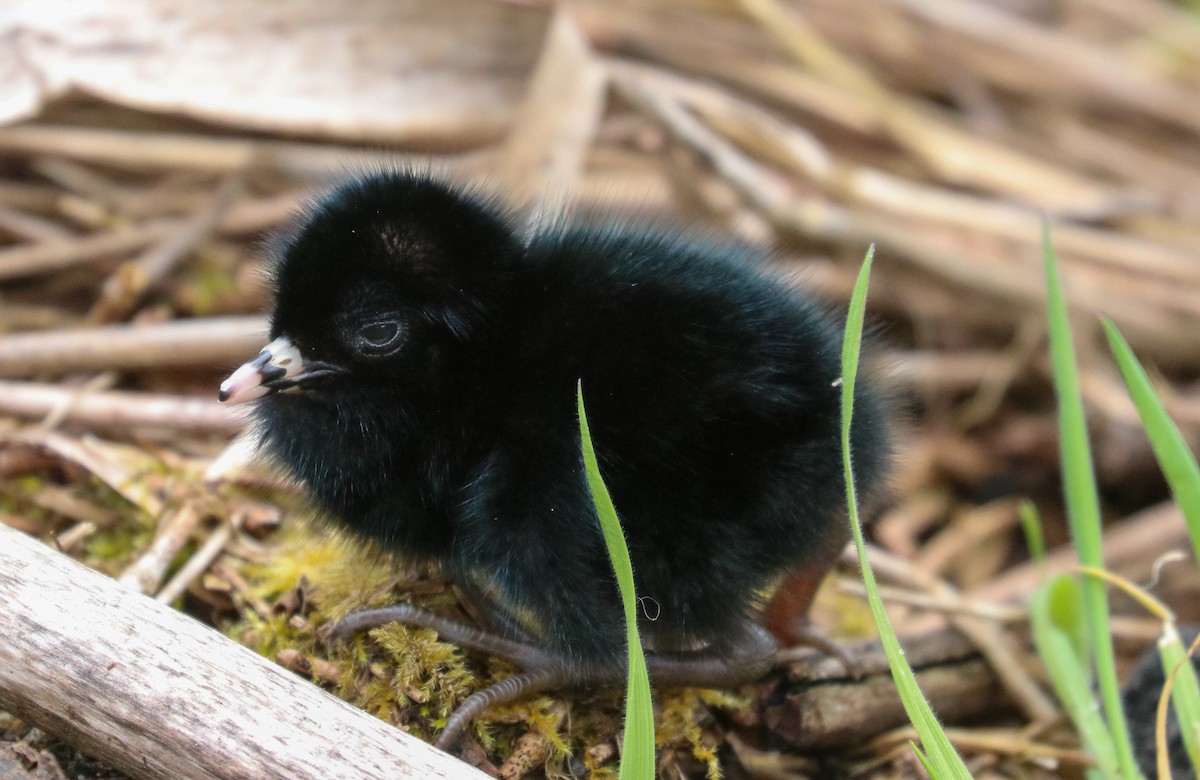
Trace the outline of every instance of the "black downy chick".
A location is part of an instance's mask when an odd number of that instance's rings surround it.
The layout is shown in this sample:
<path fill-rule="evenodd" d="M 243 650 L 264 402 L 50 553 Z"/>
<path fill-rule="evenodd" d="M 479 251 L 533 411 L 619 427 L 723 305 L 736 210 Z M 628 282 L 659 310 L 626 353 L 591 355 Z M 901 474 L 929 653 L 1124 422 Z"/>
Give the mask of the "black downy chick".
<path fill-rule="evenodd" d="M 726 686 L 757 678 L 768 669 L 777 644 L 762 627 L 761 593 L 782 578 L 790 578 L 766 614 L 777 635 L 801 639 L 811 595 L 848 538 L 839 440 L 840 328 L 817 304 L 770 274 L 753 250 L 674 233 L 624 226 L 563 225 L 522 240 L 515 221 L 493 202 L 419 174 L 391 171 L 345 182 L 311 206 L 294 232 L 277 247 L 271 343 L 221 385 L 220 399 L 231 404 L 257 399 L 253 409 L 263 447 L 304 483 L 324 512 L 402 556 L 436 564 L 488 621 L 486 632 L 409 605 L 353 613 L 334 629 L 339 636 L 395 620 L 438 629 L 444 638 L 509 657 L 524 671 L 469 699 L 450 720 L 439 744 L 450 745 L 470 720 L 491 704 L 560 685 L 603 686 L 624 680 L 626 655 L 622 607 L 584 475 L 576 410 L 576 385 L 581 381 L 599 463 L 625 531 L 644 613 L 639 622 L 655 683 Z M 882 481 L 888 450 L 882 407 L 870 384 L 859 383 L 852 435 L 856 478 L 867 491 Z"/>

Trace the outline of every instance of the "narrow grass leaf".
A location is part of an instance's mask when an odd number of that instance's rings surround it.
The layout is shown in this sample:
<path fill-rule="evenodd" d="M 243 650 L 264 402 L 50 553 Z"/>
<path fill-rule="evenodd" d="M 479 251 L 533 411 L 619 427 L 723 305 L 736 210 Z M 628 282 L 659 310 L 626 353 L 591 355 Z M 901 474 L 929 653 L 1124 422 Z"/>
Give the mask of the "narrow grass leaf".
<path fill-rule="evenodd" d="M 1128 344 L 1111 320 L 1102 317 L 1102 322 L 1115 358 L 1131 397 L 1137 409 L 1161 469 L 1185 519 L 1196 559 L 1200 562 L 1200 467 L 1178 428 L 1167 413 L 1144 370 L 1134 355 Z"/>
<path fill-rule="evenodd" d="M 867 555 L 858 513 L 851 458 L 850 437 L 856 379 L 869 277 L 874 251 L 873 246 L 867 254 L 854 289 L 846 324 L 842 355 L 842 415 L 841 440 L 848 509 L 853 534 L 869 602 L 903 706 L 919 737 L 925 753 L 917 752 L 931 776 L 936 779 L 969 780 L 970 774 L 948 739 L 919 687 L 885 611 Z"/>
<path fill-rule="evenodd" d="M 1163 695 L 1169 695 L 1174 708 L 1184 745 L 1196 776 L 1200 776 L 1200 686 L 1192 663 L 1173 624 L 1168 622 L 1165 632 L 1158 645 L 1166 680 Z"/>
<path fill-rule="evenodd" d="M 1060 453 L 1068 518 L 1073 540 L 1079 560 L 1085 565 L 1103 569 L 1100 508 L 1077 369 L 1077 364 L 1066 307 L 1047 225 L 1043 233 L 1044 260 L 1047 291 L 1051 359 L 1059 413 Z M 1115 746 L 1122 778 L 1140 778 L 1127 730 L 1117 677 L 1104 582 L 1089 577 L 1082 583 L 1084 608 L 1091 640 L 1092 657 L 1111 737 Z"/>
<path fill-rule="evenodd" d="M 1128 579 L 1108 570 L 1089 567 L 1080 567 L 1081 572 L 1091 577 L 1097 577 L 1119 588 L 1151 614 L 1162 622 L 1163 627 L 1158 646 L 1166 680 L 1159 709 L 1160 717 L 1160 730 L 1165 721 L 1168 693 L 1174 703 L 1179 724 L 1189 724 L 1181 729 L 1191 759 L 1196 753 L 1194 749 L 1200 741 L 1200 691 L 1196 686 L 1196 675 L 1190 663 L 1182 663 L 1187 656 L 1175 625 L 1175 615 L 1165 604 L 1148 591 Z M 1160 750 L 1160 761 L 1165 759 Z"/>
<path fill-rule="evenodd" d="M 1035 643 L 1059 698 L 1075 726 L 1085 750 L 1096 762 L 1096 769 L 1088 771 L 1089 777 L 1120 778 L 1121 774 L 1114 743 L 1093 695 L 1088 632 L 1085 620 L 1082 589 L 1077 578 L 1071 575 L 1061 574 L 1053 577 L 1037 590 L 1030 605 L 1030 615 Z"/>
<path fill-rule="evenodd" d="M 937 776 L 936 771 L 928 758 L 918 745 L 910 741 L 909 744 L 917 758 L 927 773 L 932 777 L 936 778 Z"/>
<path fill-rule="evenodd" d="M 1042 522 L 1035 505 L 1030 500 L 1022 500 L 1018 507 L 1018 511 L 1031 560 L 1041 564 L 1045 558 L 1045 545 Z"/>
<path fill-rule="evenodd" d="M 647 669 L 636 621 L 636 598 L 632 568 L 625 538 L 609 493 L 601 476 L 585 412 L 581 382 L 577 388 L 577 403 L 583 456 L 589 486 L 618 584 L 626 622 L 629 667 L 623 749 L 619 776 L 623 780 L 652 780 L 655 774 L 655 749 L 653 711 Z"/>

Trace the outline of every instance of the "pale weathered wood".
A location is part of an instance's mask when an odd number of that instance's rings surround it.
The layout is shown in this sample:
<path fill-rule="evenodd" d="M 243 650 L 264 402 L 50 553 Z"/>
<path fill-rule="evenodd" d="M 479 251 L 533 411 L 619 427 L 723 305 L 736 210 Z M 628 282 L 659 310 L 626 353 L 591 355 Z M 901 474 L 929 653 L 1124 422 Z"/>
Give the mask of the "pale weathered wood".
<path fill-rule="evenodd" d="M 324 0 L 277 0 L 267 3 L 238 0 L 81 0 L 62 4 L 33 0 L 5 0 L 0 25 L 0 123 L 29 117 L 64 92 L 77 91 L 138 109 L 185 115 L 213 122 L 302 134 L 459 148 L 496 138 L 507 126 L 545 28 L 547 14 L 535 8 L 483 0 L 431 3 L 420 0 L 365 0 L 333 6 Z"/>
<path fill-rule="evenodd" d="M 232 316 L 185 320 L 175 320 L 157 324 L 115 325 L 93 328 L 11 334 L 0 337 L 0 377 L 26 376 L 50 372 L 65 373 L 115 369 L 155 368 L 182 366 L 231 366 L 255 354 L 265 341 L 267 325 L 263 318 L 251 316 Z"/>
<path fill-rule="evenodd" d="M 486 777 L 467 765 L 341 701 L 194 620 L 127 589 L 11 528 L 0 525 L 0 707 L 65 739 L 136 778 L 328 780 L 335 778 L 461 778 Z"/>
<path fill-rule="evenodd" d="M 74 423 L 92 430 L 128 432 L 129 428 L 149 428 L 206 433 L 235 434 L 246 428 L 245 415 L 217 403 L 214 397 L 201 397 L 120 391 L 83 391 L 54 384 L 0 380 L 0 414 L 14 417 L 43 418 L 54 413 L 61 421 Z"/>

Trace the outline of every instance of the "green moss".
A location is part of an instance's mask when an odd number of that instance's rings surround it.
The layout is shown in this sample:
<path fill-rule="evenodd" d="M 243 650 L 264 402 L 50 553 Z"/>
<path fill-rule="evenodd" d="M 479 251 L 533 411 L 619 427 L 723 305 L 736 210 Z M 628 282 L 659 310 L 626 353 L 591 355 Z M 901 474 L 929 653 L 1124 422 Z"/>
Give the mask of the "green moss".
<path fill-rule="evenodd" d="M 744 698 L 722 691 L 686 688 L 664 690 L 661 694 L 661 706 L 656 722 L 656 742 L 660 747 L 667 746 L 690 749 L 691 755 L 706 767 L 706 777 L 715 780 L 722 775 L 717 753 L 719 746 L 706 740 L 702 725 L 709 717 L 707 708 L 711 706 L 727 709 L 739 709 L 748 706 L 749 702 Z"/>
<path fill-rule="evenodd" d="M 48 483 L 44 477 L 32 475 L 22 475 L 0 484 L 0 511 L 22 516 L 27 519 L 39 523 L 50 523 L 54 518 L 54 513 L 30 502 L 29 497 L 35 494 Z"/>
<path fill-rule="evenodd" d="M 260 302 L 257 298 L 266 292 L 247 291 L 244 276 L 237 268 L 245 258 L 244 249 L 219 241 L 205 241 L 195 248 L 174 278 L 177 283 L 171 287 L 171 302 L 178 309 L 196 316 L 208 316 L 225 313 L 241 312 L 256 308 Z"/>
<path fill-rule="evenodd" d="M 316 637 L 311 632 L 298 629 L 283 615 L 262 616 L 247 608 L 243 622 L 238 624 L 238 632 L 235 637 L 242 641 L 249 639 L 248 646 L 266 658 L 275 659 L 280 651 L 292 649 L 311 655 L 317 648 Z"/>
<path fill-rule="evenodd" d="M 229 271 L 222 259 L 209 252 L 200 251 L 190 265 L 186 278 L 186 301 L 194 316 L 205 316 L 225 310 L 224 303 L 237 297 L 238 292 L 234 276 Z"/>
<path fill-rule="evenodd" d="M 260 563 L 246 564 L 241 571 L 249 586 L 248 596 L 272 603 L 304 581 L 308 608 L 299 622 L 283 617 L 264 619 L 251 612 L 227 630 L 269 658 L 288 648 L 335 664 L 342 671 L 336 683 L 324 686 L 366 711 L 431 742 L 440 734 L 448 717 L 469 695 L 516 671 L 510 664 L 439 641 L 435 632 L 396 624 L 385 625 L 337 646 L 326 646 L 317 635 L 321 627 L 357 609 L 394 603 L 399 599 L 440 611 L 454 610 L 456 598 L 450 589 L 408 573 L 393 559 L 338 533 L 318 520 L 289 520 L 272 540 L 272 548 Z M 586 747 L 616 741 L 623 724 L 622 692 L 616 688 L 585 697 L 570 694 L 542 696 L 493 707 L 473 724 L 473 734 L 492 759 L 499 762 L 509 755 L 517 739 L 531 730 L 542 734 L 550 744 L 546 776 L 568 776 L 573 754 L 578 754 L 594 777 L 616 776 L 616 757 L 595 762 Z M 693 755 L 713 778 L 720 776 L 717 748 L 701 726 L 709 719 L 708 707 L 735 708 L 746 706 L 746 699 L 718 691 L 663 689 L 657 720 L 658 745 Z"/>
<path fill-rule="evenodd" d="M 90 566 L 112 575 L 121 571 L 152 543 L 157 529 L 157 519 L 149 516 L 108 485 L 93 477 L 89 477 L 77 487 L 87 493 L 86 500 L 112 511 L 116 521 L 90 535 L 84 544 L 83 560 Z"/>
<path fill-rule="evenodd" d="M 243 572 L 251 586 L 251 595 L 270 601 L 296 586 L 304 577 L 314 592 L 320 594 L 319 607 L 322 616 L 337 617 L 355 609 L 387 603 L 389 590 L 395 579 L 395 564 L 388 557 L 372 551 L 316 520 L 290 517 L 275 537 L 271 554 L 261 563 L 249 564 Z"/>
<path fill-rule="evenodd" d="M 143 524 L 131 522 L 121 522 L 109 528 L 100 530 L 88 538 L 84 545 L 84 560 L 89 566 L 114 575 L 122 569 L 153 541 L 154 529 Z"/>
<path fill-rule="evenodd" d="M 420 717 L 432 724 L 441 725 L 464 698 L 469 695 L 475 682 L 475 675 L 467 669 L 461 652 L 454 645 L 439 641 L 436 632 L 426 629 L 417 629 L 394 623 L 370 631 L 370 635 L 384 655 L 384 660 L 393 675 L 392 689 L 400 701 L 415 704 Z"/>

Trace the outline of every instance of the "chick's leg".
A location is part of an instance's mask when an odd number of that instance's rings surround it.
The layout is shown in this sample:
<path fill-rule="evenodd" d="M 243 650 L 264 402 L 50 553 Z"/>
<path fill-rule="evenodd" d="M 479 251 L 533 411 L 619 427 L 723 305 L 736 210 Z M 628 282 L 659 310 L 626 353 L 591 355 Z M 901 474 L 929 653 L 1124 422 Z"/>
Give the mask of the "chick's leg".
<path fill-rule="evenodd" d="M 354 635 L 394 622 L 436 631 L 440 639 L 509 660 L 522 667 L 546 665 L 547 654 L 527 642 L 506 637 L 415 605 L 407 604 L 397 604 L 386 607 L 359 610 L 349 614 L 336 623 L 329 631 L 327 637 L 331 641 L 342 641 Z"/>
<path fill-rule="evenodd" d="M 518 665 L 523 671 L 502 680 L 485 689 L 470 696 L 452 713 L 437 743 L 438 748 L 447 749 L 454 745 L 471 722 L 489 707 L 567 684 L 571 679 L 566 666 L 530 643 L 500 635 L 414 605 L 398 604 L 387 607 L 361 610 L 351 613 L 334 625 L 327 635 L 329 640 L 338 641 L 389 623 L 396 622 L 437 631 L 440 639 L 506 659 Z"/>
<path fill-rule="evenodd" d="M 816 648 L 838 659 L 850 674 L 858 676 L 859 664 L 846 649 L 827 637 L 810 622 L 809 613 L 818 588 L 831 568 L 831 564 L 822 560 L 816 563 L 799 567 L 786 576 L 767 605 L 764 618 L 767 628 L 783 647 L 803 646 Z"/>
<path fill-rule="evenodd" d="M 329 639 L 335 641 L 393 622 L 433 629 L 445 640 L 507 659 L 521 667 L 522 671 L 468 697 L 452 714 L 437 742 L 438 747 L 445 749 L 452 747 L 472 721 L 492 706 L 559 687 L 601 688 L 622 684 L 627 676 L 625 664 L 582 664 L 554 656 L 527 642 L 498 635 L 414 605 L 399 604 L 387 607 L 362 610 L 350 614 L 337 623 L 329 633 Z M 730 687 L 757 679 L 770 670 L 777 647 L 770 634 L 757 625 L 747 625 L 737 640 L 720 648 L 704 649 L 688 653 L 647 653 L 646 662 L 652 682 L 659 685 L 683 685 L 699 687 Z"/>
<path fill-rule="evenodd" d="M 480 496 L 458 520 L 461 559 L 455 562 L 456 580 L 468 603 L 479 611 L 487 631 L 408 604 L 354 613 L 335 626 L 331 635 L 341 638 L 394 620 L 437 630 L 443 639 L 510 660 L 522 671 L 468 698 L 451 717 L 437 743 L 443 748 L 452 745 L 475 717 L 493 705 L 558 687 L 599 688 L 622 684 L 627 676 L 623 617 L 610 564 L 595 526 L 593 501 L 578 469 L 564 467 L 579 459 L 573 445 L 559 450 L 495 452 L 472 483 Z M 646 654 L 652 683 L 727 688 L 762 676 L 772 665 L 777 645 L 768 633 L 759 626 L 745 626 L 699 650 Z M 478 581 L 461 572 L 484 573 Z M 579 541 L 585 533 L 593 536 L 587 544 Z M 498 537 L 515 541 L 503 544 L 494 543 Z M 533 625 L 522 619 L 534 615 Z"/>
<path fill-rule="evenodd" d="M 646 661 L 651 680 L 655 685 L 712 688 L 733 687 L 759 679 L 774 666 L 777 644 L 770 634 L 758 624 L 749 623 L 744 626 L 734 641 L 724 643 L 719 647 L 706 648 L 686 653 L 647 653 Z M 620 681 L 625 679 L 625 669 L 620 669 Z"/>

